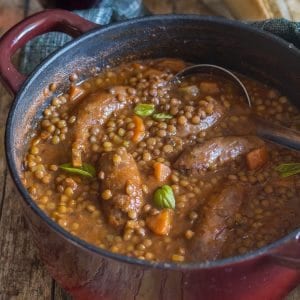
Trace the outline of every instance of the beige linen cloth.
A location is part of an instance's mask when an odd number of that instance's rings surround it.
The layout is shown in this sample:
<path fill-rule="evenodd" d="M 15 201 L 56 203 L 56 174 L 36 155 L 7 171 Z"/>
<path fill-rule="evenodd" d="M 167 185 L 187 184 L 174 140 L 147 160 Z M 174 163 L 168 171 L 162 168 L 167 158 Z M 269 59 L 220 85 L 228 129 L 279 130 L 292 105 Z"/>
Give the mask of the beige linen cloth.
<path fill-rule="evenodd" d="M 223 16 L 229 18 L 233 19 L 250 20 L 262 20 L 270 18 L 285 18 L 294 21 L 300 21 L 300 0 L 202 0 L 202 3 L 211 9 L 215 14 Z"/>

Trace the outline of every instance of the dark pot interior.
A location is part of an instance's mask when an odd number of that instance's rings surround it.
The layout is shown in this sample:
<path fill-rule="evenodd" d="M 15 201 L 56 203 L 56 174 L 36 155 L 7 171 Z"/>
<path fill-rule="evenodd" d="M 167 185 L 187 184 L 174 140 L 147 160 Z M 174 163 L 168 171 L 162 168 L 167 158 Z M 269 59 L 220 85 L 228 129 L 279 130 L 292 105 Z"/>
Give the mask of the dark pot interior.
<path fill-rule="evenodd" d="M 35 211 L 41 216 L 45 217 L 32 202 L 27 192 L 21 184 L 20 178 L 23 155 L 26 150 L 26 143 L 39 116 L 50 100 L 43 97 L 43 89 L 53 82 L 58 83 L 58 92 L 64 90 L 69 74 L 79 71 L 83 80 L 107 65 L 113 66 L 125 61 L 148 58 L 167 57 L 178 57 L 194 63 L 211 63 L 220 65 L 262 81 L 276 87 L 289 97 L 296 105 L 300 106 L 300 51 L 278 38 L 251 28 L 246 25 L 236 22 L 208 17 L 188 16 L 159 16 L 129 21 L 95 30 L 70 43 L 62 49 L 50 57 L 34 71 L 17 96 L 8 119 L 6 136 L 7 156 L 14 179 L 26 201 L 27 206 L 33 206 Z M 225 260 L 224 265 L 241 261 L 248 256 L 233 260 Z M 48 224 L 53 227 L 52 221 L 48 220 Z M 217 262 L 215 266 L 222 265 Z"/>

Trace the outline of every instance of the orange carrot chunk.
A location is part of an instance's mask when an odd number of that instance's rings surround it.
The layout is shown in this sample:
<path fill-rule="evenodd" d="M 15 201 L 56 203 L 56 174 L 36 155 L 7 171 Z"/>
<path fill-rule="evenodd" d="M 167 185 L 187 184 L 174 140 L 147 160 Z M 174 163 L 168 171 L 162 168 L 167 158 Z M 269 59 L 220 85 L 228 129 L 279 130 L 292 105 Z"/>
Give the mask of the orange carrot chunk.
<path fill-rule="evenodd" d="M 247 165 L 249 169 L 250 170 L 255 170 L 261 168 L 268 160 L 268 153 L 266 147 L 262 147 L 249 152 L 246 156 Z"/>
<path fill-rule="evenodd" d="M 135 124 L 134 133 L 132 138 L 133 142 L 137 143 L 138 142 L 142 140 L 144 136 L 145 132 L 145 128 L 144 124 L 143 119 L 138 116 L 134 115 L 136 116 L 133 116 L 133 123 Z"/>
<path fill-rule="evenodd" d="M 161 182 L 165 181 L 170 175 L 171 174 L 171 170 L 168 166 L 164 164 L 159 162 L 155 162 L 153 166 L 154 168 L 154 175 L 157 180 Z"/>
<path fill-rule="evenodd" d="M 155 234 L 160 235 L 168 235 L 170 231 L 171 227 L 172 218 L 173 212 L 171 209 L 163 209 L 160 213 L 156 215 L 150 216 L 146 219 L 146 223 L 150 230 L 154 232 Z"/>

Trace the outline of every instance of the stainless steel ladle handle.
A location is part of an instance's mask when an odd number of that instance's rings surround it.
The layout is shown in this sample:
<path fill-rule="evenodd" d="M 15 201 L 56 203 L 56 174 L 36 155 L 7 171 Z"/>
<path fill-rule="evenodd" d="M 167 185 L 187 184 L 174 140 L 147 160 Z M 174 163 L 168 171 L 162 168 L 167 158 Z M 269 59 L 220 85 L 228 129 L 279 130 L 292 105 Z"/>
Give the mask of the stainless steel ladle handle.
<path fill-rule="evenodd" d="M 198 64 L 186 68 L 176 74 L 172 79 L 173 82 L 177 82 L 179 83 L 181 82 L 181 78 L 192 75 L 192 74 L 203 73 L 214 75 L 220 75 L 224 78 L 224 75 L 232 81 L 233 80 L 238 83 L 238 84 L 243 91 L 244 94 L 248 103 L 249 107 L 252 107 L 252 104 L 251 99 L 245 86 L 239 78 L 232 72 L 225 68 L 221 67 L 217 65 L 209 64 Z M 201 70 L 201 72 L 198 71 Z"/>
<path fill-rule="evenodd" d="M 256 134 L 260 137 L 264 139 L 283 146 L 296 150 L 300 151 L 300 135 L 299 131 L 294 130 L 274 123 L 265 120 L 255 115 L 252 116 L 256 130 Z"/>
<path fill-rule="evenodd" d="M 261 118 L 255 115 L 256 114 L 251 114 L 250 118 L 254 125 L 256 130 L 256 134 L 260 137 L 264 139 L 283 146 L 296 150 L 300 150 L 300 132 L 268 121 Z M 243 92 L 250 108 L 252 107 L 251 98 L 245 86 L 239 78 L 232 72 L 225 68 L 221 67 L 217 65 L 209 64 L 198 64 L 186 68 L 179 72 L 172 78 L 170 82 L 174 84 L 181 82 L 183 78 L 194 74 L 201 73 L 224 76 L 237 83 Z"/>

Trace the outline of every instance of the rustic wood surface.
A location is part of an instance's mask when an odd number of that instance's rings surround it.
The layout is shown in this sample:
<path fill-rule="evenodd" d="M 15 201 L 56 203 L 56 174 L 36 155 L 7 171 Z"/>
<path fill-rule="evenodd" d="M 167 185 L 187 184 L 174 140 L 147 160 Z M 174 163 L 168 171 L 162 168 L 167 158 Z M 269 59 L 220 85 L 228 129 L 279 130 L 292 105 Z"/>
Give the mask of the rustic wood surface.
<path fill-rule="evenodd" d="M 70 298 L 51 278 L 43 266 L 38 257 L 25 223 L 23 219 L 21 209 L 19 203 L 19 197 L 8 173 L 5 160 L 4 149 L 4 136 L 5 122 L 9 107 L 12 101 L 12 97 L 0 85 L 0 300 L 13 299 L 27 300 L 44 299 L 66 300 Z M 29 14 L 41 10 L 40 6 L 36 0 L 0 0 L 0 35 L 17 22 Z M 145 4 L 152 12 L 161 14 L 166 13 L 189 13 L 210 14 L 209 9 L 202 5 L 200 0 L 144 0 Z M 288 296 L 286 300 L 300 300 L 300 286 Z"/>

